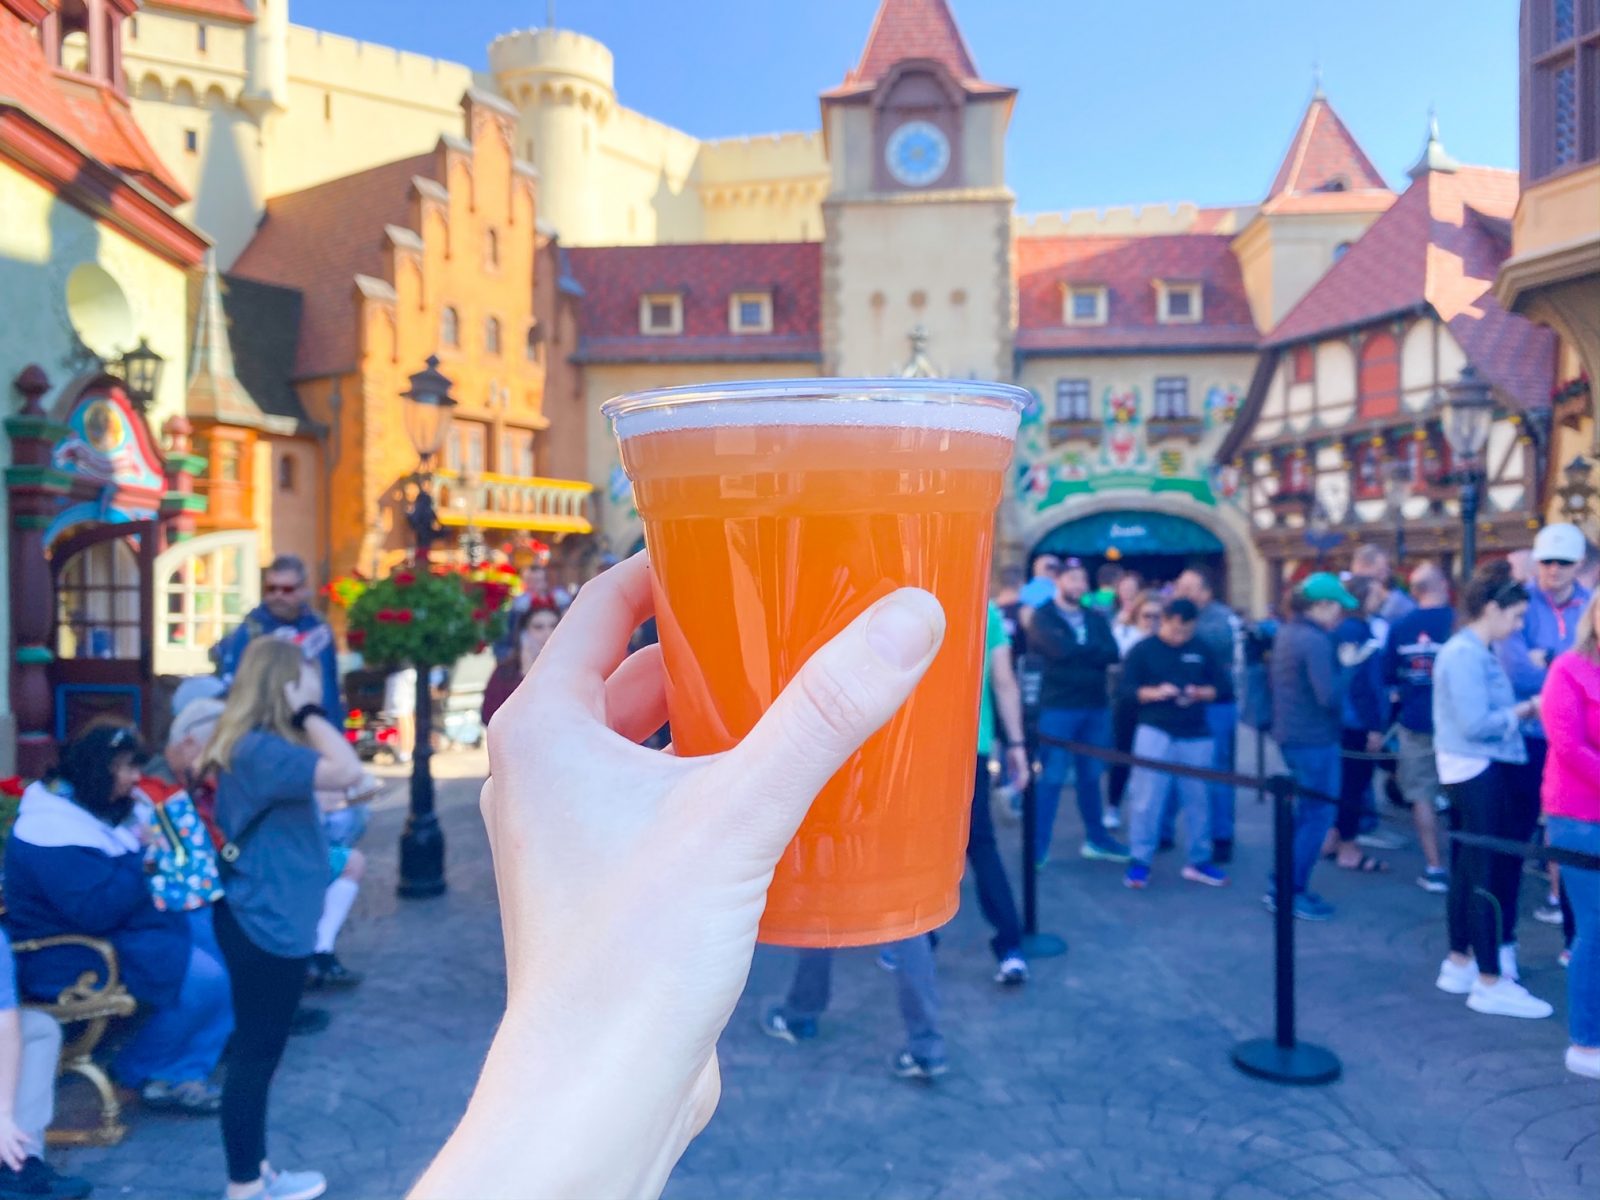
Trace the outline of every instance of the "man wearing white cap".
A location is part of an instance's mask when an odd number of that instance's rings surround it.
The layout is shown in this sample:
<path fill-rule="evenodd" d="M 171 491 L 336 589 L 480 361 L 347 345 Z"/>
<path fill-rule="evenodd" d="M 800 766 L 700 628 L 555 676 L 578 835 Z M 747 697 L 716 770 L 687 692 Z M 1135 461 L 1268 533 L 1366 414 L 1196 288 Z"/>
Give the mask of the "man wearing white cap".
<path fill-rule="evenodd" d="M 1533 546 L 1533 578 L 1529 587 L 1530 601 L 1521 631 L 1502 641 L 1496 649 L 1519 702 L 1539 696 L 1553 658 L 1571 649 L 1591 593 L 1575 581 L 1589 550 L 1587 538 L 1574 524 L 1554 523 L 1540 529 Z M 1547 752 L 1547 742 L 1541 721 L 1534 715 L 1521 725 L 1529 761 L 1514 770 L 1528 773 L 1514 794 L 1533 798 L 1527 812 L 1516 814 L 1515 827 L 1504 835 L 1519 841 L 1531 837 L 1538 820 L 1538 798 Z M 1515 913 L 1502 914 L 1503 955 L 1509 950 L 1510 975 L 1516 979 L 1515 938 Z"/>

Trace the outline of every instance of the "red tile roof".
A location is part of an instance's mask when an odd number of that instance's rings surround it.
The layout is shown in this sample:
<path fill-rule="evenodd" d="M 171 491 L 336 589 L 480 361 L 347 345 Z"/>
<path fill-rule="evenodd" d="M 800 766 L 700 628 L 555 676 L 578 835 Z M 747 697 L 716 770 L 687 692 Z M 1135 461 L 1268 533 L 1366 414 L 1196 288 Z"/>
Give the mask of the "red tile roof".
<path fill-rule="evenodd" d="M 166 169 L 133 120 L 126 98 L 105 82 L 55 68 L 48 62 L 35 34 L 35 27 L 8 7 L 0 12 L 0 105 L 19 108 L 88 155 L 139 184 L 168 205 L 177 205 L 189 198 L 174 176 Z"/>
<path fill-rule="evenodd" d="M 821 354 L 820 325 L 821 243 L 728 243 L 609 247 L 575 247 L 568 250 L 573 274 L 583 288 L 579 358 L 588 362 L 818 360 Z M 729 328 L 729 297 L 740 291 L 771 291 L 774 331 L 766 334 L 733 334 Z M 675 335 L 640 334 L 640 296 L 657 292 L 683 295 L 683 333 Z"/>
<path fill-rule="evenodd" d="M 436 154 L 431 152 L 350 174 L 317 186 L 269 199 L 258 231 L 228 272 L 232 275 L 298 289 L 305 299 L 294 377 L 298 379 L 344 372 L 358 365 L 358 318 L 354 300 L 357 274 L 386 278 L 385 226 L 410 227 L 412 220 L 412 177 L 437 178 Z"/>
<path fill-rule="evenodd" d="M 247 23 L 254 23 L 256 17 L 244 0 L 144 0 L 144 7 L 154 10 L 165 9 L 176 10 L 194 15 Z"/>
<path fill-rule="evenodd" d="M 1018 238 L 1014 246 L 1019 308 L 1016 348 L 1019 353 L 1085 353 L 1139 350 L 1254 348 L 1258 337 L 1229 235 L 1188 233 L 1145 237 L 1069 236 Z M 1202 284 L 1202 319 L 1195 323 L 1162 324 L 1158 319 L 1157 280 Z M 1064 320 L 1064 288 L 1068 284 L 1105 286 L 1108 293 L 1107 323 L 1103 325 L 1069 327 Z"/>
<path fill-rule="evenodd" d="M 1267 205 L 1280 196 L 1328 191 L 1333 184 L 1342 183 L 1341 191 L 1385 190 L 1386 186 L 1381 176 L 1324 96 L 1319 93 L 1313 98 L 1306 111 L 1267 195 Z"/>
<path fill-rule="evenodd" d="M 1509 223 L 1519 197 L 1517 172 L 1465 166 L 1454 172 L 1432 171 L 1420 176 L 1280 322 L 1265 341 L 1267 346 L 1282 346 L 1314 339 L 1428 306 L 1444 320 L 1470 361 L 1509 397 L 1526 406 L 1546 403 L 1553 378 L 1554 336 L 1546 329 L 1501 308 L 1490 291 L 1500 265 L 1510 252 Z"/>
<path fill-rule="evenodd" d="M 869 94 L 896 65 L 907 60 L 935 61 L 970 93 L 1010 94 L 1012 90 L 983 82 L 946 0 L 882 0 L 860 59 L 841 85 L 823 94 L 825 99 Z"/>

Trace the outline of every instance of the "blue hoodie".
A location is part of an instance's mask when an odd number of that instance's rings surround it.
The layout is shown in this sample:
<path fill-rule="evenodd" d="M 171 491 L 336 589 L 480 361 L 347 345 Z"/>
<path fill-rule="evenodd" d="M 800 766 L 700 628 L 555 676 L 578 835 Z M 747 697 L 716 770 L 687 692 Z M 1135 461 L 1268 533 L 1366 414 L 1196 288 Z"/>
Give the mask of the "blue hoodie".
<path fill-rule="evenodd" d="M 1541 694 L 1549 666 L 1557 655 L 1570 649 L 1574 643 L 1584 608 L 1589 603 L 1591 592 L 1576 583 L 1566 604 L 1558 606 L 1539 586 L 1529 587 L 1530 598 L 1522 629 L 1501 641 L 1496 648 L 1500 662 L 1511 682 L 1516 699 L 1520 701 Z M 1545 737 L 1542 724 L 1536 717 L 1522 721 L 1523 736 L 1541 739 Z M 1531 661 L 1530 652 L 1542 651 L 1547 655 L 1542 667 Z"/>
<path fill-rule="evenodd" d="M 331 627 L 307 607 L 294 620 L 285 622 L 276 618 L 264 604 L 248 613 L 243 622 L 218 643 L 218 673 L 230 687 L 244 652 L 251 640 L 258 636 L 274 636 L 294 641 L 300 645 L 307 656 L 318 661 L 323 677 L 324 695 L 322 706 L 336 725 L 343 715 L 335 644 Z"/>

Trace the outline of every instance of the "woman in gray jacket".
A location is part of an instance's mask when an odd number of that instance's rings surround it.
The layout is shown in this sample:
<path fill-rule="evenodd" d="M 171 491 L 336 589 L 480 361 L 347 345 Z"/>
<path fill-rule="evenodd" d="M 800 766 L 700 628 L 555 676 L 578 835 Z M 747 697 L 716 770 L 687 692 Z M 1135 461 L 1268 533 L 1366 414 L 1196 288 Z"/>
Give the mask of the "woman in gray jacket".
<path fill-rule="evenodd" d="M 1526 589 L 1512 578 L 1510 564 L 1501 559 L 1477 569 L 1462 596 L 1467 623 L 1439 650 L 1432 675 L 1435 752 L 1439 778 L 1451 806 L 1451 826 L 1458 831 L 1500 837 L 1514 836 L 1507 819 L 1515 808 L 1511 794 L 1523 775 L 1511 768 L 1528 760 L 1519 724 L 1537 713 L 1538 697 L 1519 702 L 1492 646 L 1520 628 L 1529 601 Z M 1520 859 L 1459 843 L 1454 848 L 1447 907 L 1450 952 L 1440 967 L 1435 986 L 1448 993 L 1467 996 L 1467 1006 L 1479 1013 L 1527 1018 L 1549 1017 L 1553 1007 L 1518 984 L 1514 947 L 1502 944 L 1506 913 L 1515 914 L 1522 866 Z"/>

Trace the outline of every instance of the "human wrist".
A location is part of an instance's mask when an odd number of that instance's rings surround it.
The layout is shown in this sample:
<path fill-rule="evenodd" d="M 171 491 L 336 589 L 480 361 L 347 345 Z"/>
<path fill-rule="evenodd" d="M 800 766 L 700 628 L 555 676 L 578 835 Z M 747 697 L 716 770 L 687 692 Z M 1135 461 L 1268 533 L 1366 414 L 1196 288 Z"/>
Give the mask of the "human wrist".
<path fill-rule="evenodd" d="M 326 711 L 321 705 L 314 703 L 306 703 L 297 708 L 291 718 L 291 723 L 295 728 L 304 731 L 307 721 L 315 718 L 321 718 L 324 722 L 328 721 L 328 715 Z"/>

